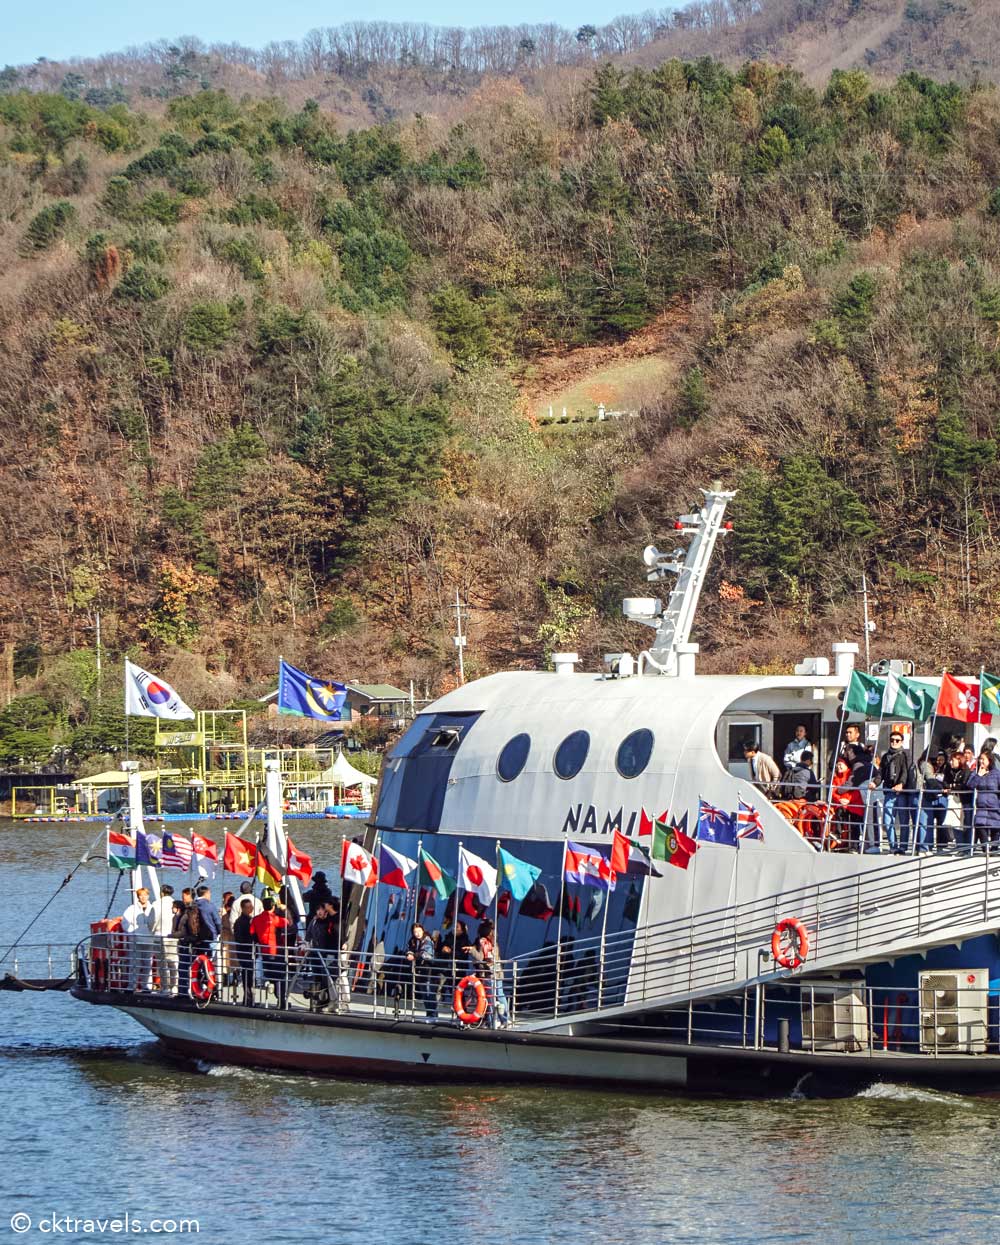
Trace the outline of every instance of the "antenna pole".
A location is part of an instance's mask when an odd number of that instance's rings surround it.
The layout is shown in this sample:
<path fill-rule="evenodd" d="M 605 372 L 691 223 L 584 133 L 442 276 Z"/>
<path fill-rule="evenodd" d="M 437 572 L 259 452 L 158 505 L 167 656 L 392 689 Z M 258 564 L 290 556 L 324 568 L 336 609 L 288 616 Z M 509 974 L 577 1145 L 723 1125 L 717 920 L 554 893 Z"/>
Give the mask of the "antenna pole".
<path fill-rule="evenodd" d="M 453 638 L 458 654 L 459 683 L 464 684 L 465 680 L 464 663 L 464 649 L 467 637 L 462 632 L 462 607 L 459 591 L 456 587 L 455 596 L 455 604 L 452 608 L 456 611 L 456 633 Z"/>
<path fill-rule="evenodd" d="M 869 613 L 869 603 L 866 572 L 862 572 L 862 588 L 863 610 L 865 657 L 865 670 L 867 674 L 871 668 L 870 653 L 870 636 L 872 629 Z"/>

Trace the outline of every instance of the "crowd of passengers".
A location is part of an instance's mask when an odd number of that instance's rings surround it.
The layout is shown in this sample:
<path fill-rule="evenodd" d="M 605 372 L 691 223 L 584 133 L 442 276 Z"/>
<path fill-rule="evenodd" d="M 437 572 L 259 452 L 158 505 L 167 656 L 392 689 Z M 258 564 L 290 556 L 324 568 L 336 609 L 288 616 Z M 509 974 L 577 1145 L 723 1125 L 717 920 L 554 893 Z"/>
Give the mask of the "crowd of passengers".
<path fill-rule="evenodd" d="M 506 1027 L 508 1008 L 494 922 L 483 918 L 471 936 L 468 924 L 458 917 L 457 901 L 449 905 L 441 931 L 427 931 L 421 922 L 412 923 L 409 939 L 398 953 L 386 955 L 380 942 L 372 954 L 351 957 L 342 943 L 341 900 L 331 892 L 324 872 L 316 872 L 312 887 L 301 896 L 306 910 L 301 919 L 285 885 L 275 894 L 255 895 L 252 882 L 242 882 L 239 894 L 224 891 L 221 906 L 215 906 L 209 885 L 183 889 L 178 900 L 171 885 L 163 884 L 155 901 L 146 887 L 140 887 L 121 918 L 122 956 L 118 984 L 134 992 L 198 997 L 193 969 L 199 957 L 209 958 L 216 982 L 202 994 L 249 1007 L 267 1006 L 271 995 L 278 1008 L 286 1008 L 290 990 L 301 990 L 312 1011 L 348 1011 L 352 992 L 374 993 L 410 1010 L 421 1004 L 429 1022 L 437 1019 L 443 998 L 449 1007 L 457 983 L 471 973 L 483 986 L 486 1008 L 483 1020 L 488 1027 Z"/>
<path fill-rule="evenodd" d="M 803 801 L 820 809 L 812 823 L 821 828 L 823 846 L 855 851 L 882 852 L 1000 850 L 1000 761 L 997 738 L 987 738 L 978 753 L 962 738 L 945 737 L 939 749 L 928 749 L 914 762 L 901 731 L 891 730 L 888 749 L 880 756 L 862 740 L 862 724 L 847 723 L 838 753 L 832 758 L 832 781 L 821 783 L 814 770 L 816 751 L 803 724 L 798 726 L 783 755 L 783 769 L 749 738 L 743 748 L 755 786 L 772 801 Z"/>

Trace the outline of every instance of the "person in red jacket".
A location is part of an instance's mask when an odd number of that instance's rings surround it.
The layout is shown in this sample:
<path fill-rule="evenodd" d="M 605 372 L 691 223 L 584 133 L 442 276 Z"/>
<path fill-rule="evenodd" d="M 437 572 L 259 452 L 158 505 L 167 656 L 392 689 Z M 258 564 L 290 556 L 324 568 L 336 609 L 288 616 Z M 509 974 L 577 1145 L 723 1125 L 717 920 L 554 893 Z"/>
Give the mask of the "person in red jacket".
<path fill-rule="evenodd" d="M 250 931 L 261 958 L 265 988 L 269 982 L 274 985 L 279 1009 L 284 1009 L 287 1000 L 288 968 L 287 948 L 282 947 L 283 955 L 278 952 L 278 931 L 288 927 L 291 923 L 284 914 L 284 906 L 279 903 L 276 910 L 275 900 L 269 895 L 262 900 L 262 910 L 251 922 Z"/>

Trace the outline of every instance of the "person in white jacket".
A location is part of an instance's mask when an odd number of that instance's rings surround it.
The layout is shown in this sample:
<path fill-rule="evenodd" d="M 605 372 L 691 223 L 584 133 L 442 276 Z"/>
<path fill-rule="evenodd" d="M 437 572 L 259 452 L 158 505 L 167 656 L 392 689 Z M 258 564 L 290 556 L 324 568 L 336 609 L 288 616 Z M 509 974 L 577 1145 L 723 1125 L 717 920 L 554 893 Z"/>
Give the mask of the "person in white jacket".
<path fill-rule="evenodd" d="M 173 911 L 175 902 L 173 886 L 163 885 L 160 890 L 160 897 L 152 903 L 149 921 L 150 931 L 154 938 L 153 948 L 158 962 L 160 978 L 160 993 L 167 995 L 177 994 L 178 985 L 178 964 L 179 960 L 178 941 L 173 935 Z"/>
<path fill-rule="evenodd" d="M 807 728 L 804 724 L 800 724 L 795 727 L 795 737 L 787 744 L 783 756 L 783 763 L 785 769 L 802 763 L 802 754 L 806 751 L 812 752 L 814 758 L 818 755 L 816 750 L 808 738 Z"/>
<path fill-rule="evenodd" d="M 152 955 L 151 920 L 153 913 L 149 890 L 142 886 L 135 892 L 134 901 L 124 912 L 121 919 L 122 932 L 126 937 L 129 970 L 128 975 L 128 989 L 133 992 L 140 990 L 150 992 L 152 984 Z"/>

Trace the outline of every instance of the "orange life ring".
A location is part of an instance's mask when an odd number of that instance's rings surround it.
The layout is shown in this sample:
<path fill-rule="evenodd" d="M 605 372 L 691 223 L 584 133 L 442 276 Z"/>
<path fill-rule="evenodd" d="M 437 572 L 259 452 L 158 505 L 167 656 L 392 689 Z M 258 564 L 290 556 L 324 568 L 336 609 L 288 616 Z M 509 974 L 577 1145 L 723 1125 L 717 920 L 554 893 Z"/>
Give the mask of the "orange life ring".
<path fill-rule="evenodd" d="M 486 1014 L 488 1003 L 486 991 L 482 982 L 476 975 L 467 975 L 458 984 L 455 989 L 453 999 L 453 1009 L 458 1019 L 463 1023 L 469 1025 L 478 1024 Z M 475 1007 L 471 1012 L 465 1009 L 465 994 L 468 989 L 473 989 L 475 996 Z"/>
<path fill-rule="evenodd" d="M 190 976 L 190 987 L 191 995 L 198 1001 L 206 1002 L 213 996 L 217 983 L 215 968 L 211 958 L 205 954 L 201 954 L 192 961 Z"/>
<path fill-rule="evenodd" d="M 779 966 L 786 969 L 794 969 L 800 967 L 806 960 L 809 950 L 809 939 L 807 929 L 798 918 L 786 918 L 778 922 L 772 935 L 771 944 L 772 957 Z M 792 934 L 792 946 L 783 947 L 783 938 L 785 934 Z"/>

